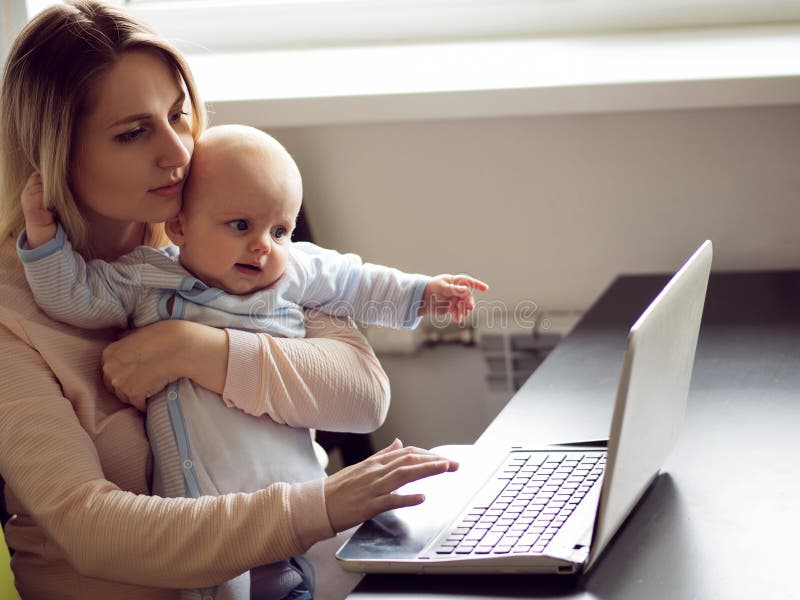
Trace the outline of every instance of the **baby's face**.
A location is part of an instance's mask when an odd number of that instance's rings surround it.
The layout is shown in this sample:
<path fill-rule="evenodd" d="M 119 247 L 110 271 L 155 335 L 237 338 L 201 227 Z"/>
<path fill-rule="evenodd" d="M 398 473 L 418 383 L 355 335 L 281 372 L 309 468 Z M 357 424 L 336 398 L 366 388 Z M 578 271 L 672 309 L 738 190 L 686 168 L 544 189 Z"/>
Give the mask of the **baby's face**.
<path fill-rule="evenodd" d="M 258 152 L 238 151 L 206 161 L 206 156 L 193 164 L 189 183 L 184 191 L 183 208 L 180 216 L 183 233 L 180 255 L 182 265 L 206 284 L 237 295 L 248 294 L 267 287 L 276 282 L 284 274 L 293 230 L 302 200 L 301 180 L 293 161 L 273 156 L 261 156 Z"/>

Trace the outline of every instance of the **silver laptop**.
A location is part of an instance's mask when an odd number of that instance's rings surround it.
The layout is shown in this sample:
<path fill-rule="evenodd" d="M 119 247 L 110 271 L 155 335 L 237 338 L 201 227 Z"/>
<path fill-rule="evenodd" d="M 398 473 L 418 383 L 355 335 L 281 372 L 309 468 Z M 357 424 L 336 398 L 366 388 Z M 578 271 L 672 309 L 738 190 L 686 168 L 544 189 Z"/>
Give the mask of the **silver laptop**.
<path fill-rule="evenodd" d="M 463 573 L 573 573 L 590 569 L 657 475 L 665 459 L 676 441 L 683 419 L 712 259 L 712 243 L 706 240 L 674 276 L 630 330 L 607 444 L 526 449 L 515 447 L 498 453 L 470 446 L 443 446 L 436 451 L 462 462 L 459 471 L 408 484 L 401 492 L 425 492 L 427 500 L 419 506 L 387 512 L 363 524 L 336 554 L 343 569 L 362 572 Z"/>

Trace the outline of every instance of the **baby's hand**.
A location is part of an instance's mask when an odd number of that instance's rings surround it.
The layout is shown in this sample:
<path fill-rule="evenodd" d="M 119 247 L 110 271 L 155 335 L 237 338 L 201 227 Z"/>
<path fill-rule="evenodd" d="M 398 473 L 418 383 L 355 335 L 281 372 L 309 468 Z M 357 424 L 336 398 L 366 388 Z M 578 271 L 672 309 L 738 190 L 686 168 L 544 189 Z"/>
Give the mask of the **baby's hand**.
<path fill-rule="evenodd" d="M 54 214 L 44 206 L 43 186 L 41 176 L 38 172 L 34 171 L 28 179 L 21 194 L 21 204 L 25 221 L 26 232 L 29 248 L 34 249 L 55 237 L 56 233 L 56 227 Z"/>
<path fill-rule="evenodd" d="M 464 318 L 473 310 L 475 305 L 472 290 L 484 291 L 488 290 L 488 285 L 474 278 L 463 275 L 440 275 L 434 278 L 426 285 L 423 296 L 422 305 L 419 310 L 419 315 L 450 315 L 459 323 L 463 322 Z"/>

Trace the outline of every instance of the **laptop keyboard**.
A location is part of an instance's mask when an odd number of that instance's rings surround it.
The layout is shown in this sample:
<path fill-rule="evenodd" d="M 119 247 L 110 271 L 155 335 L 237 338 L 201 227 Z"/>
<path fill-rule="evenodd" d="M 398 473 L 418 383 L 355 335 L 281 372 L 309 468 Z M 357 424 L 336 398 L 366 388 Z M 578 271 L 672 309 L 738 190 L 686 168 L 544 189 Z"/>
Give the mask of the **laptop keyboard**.
<path fill-rule="evenodd" d="M 434 553 L 441 556 L 525 554 L 542 552 L 593 485 L 602 477 L 606 461 L 605 452 L 511 452 L 508 461 L 473 501 L 471 506 L 454 525 L 446 539 L 434 548 Z"/>

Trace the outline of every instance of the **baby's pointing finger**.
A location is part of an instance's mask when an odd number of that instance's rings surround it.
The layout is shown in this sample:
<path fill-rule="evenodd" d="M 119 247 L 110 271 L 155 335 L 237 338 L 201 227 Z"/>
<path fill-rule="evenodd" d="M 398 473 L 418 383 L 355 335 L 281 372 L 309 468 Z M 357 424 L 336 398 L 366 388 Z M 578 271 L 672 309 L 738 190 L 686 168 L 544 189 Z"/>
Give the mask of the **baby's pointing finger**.
<path fill-rule="evenodd" d="M 462 286 L 480 291 L 487 291 L 489 288 L 488 284 L 485 283 L 470 276 L 464 275 L 458 275 L 453 278 L 453 283 Z"/>

